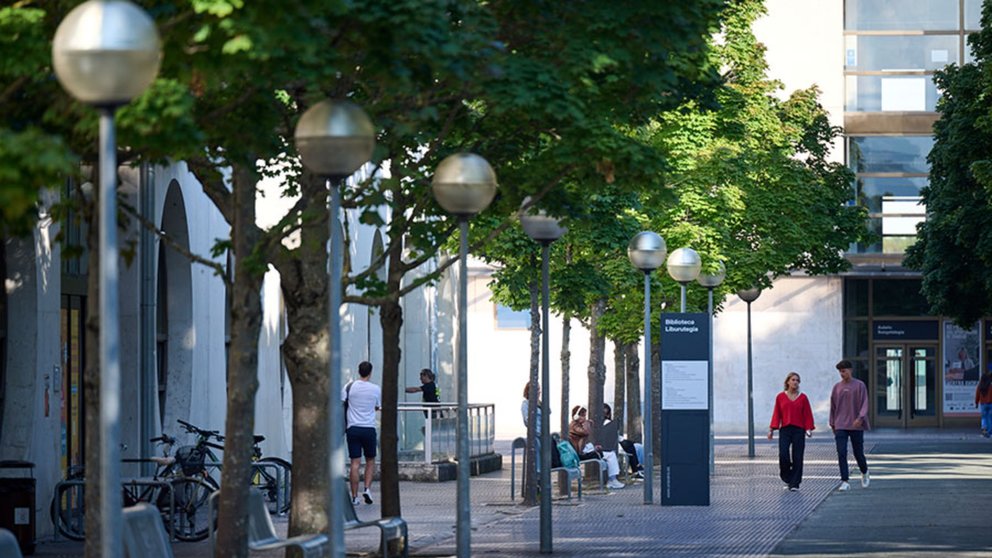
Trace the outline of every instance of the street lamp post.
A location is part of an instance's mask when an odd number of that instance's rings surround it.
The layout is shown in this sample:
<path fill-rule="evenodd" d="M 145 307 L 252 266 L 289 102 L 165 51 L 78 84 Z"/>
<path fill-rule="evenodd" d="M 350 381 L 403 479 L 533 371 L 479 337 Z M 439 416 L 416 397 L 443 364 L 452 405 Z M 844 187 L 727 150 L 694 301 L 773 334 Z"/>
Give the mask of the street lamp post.
<path fill-rule="evenodd" d="M 715 472 L 714 431 L 714 384 L 713 361 L 714 357 L 713 350 L 713 290 L 722 283 L 726 274 L 725 266 L 721 261 L 715 273 L 700 273 L 697 278 L 697 282 L 708 289 L 708 305 L 707 309 L 709 320 L 709 329 L 708 394 L 709 422 L 709 471 L 711 475 Z"/>
<path fill-rule="evenodd" d="M 643 425 L 644 423 L 644 504 L 653 504 L 653 443 L 652 420 L 652 393 L 651 389 L 653 373 L 651 354 L 651 327 L 650 274 L 664 263 L 667 249 L 664 239 L 656 233 L 649 231 L 642 231 L 630 239 L 628 246 L 628 258 L 633 265 L 644 273 L 644 382 L 645 388 Z"/>
<path fill-rule="evenodd" d="M 698 253 L 691 248 L 685 247 L 674 250 L 669 256 L 667 262 L 667 269 L 670 276 L 681 285 L 681 299 L 680 312 L 686 312 L 687 285 L 696 279 L 701 269 L 701 259 Z"/>
<path fill-rule="evenodd" d="M 550 347 L 549 306 L 550 302 L 549 287 L 549 260 L 550 244 L 567 232 L 567 228 L 561 227 L 558 220 L 549 216 L 541 209 L 535 213 L 523 210 L 520 215 L 521 226 L 528 236 L 542 245 L 542 317 L 541 326 L 542 330 L 541 427 L 541 455 L 539 461 L 542 465 L 540 475 L 541 498 L 540 505 L 540 552 L 544 554 L 552 553 L 551 482 L 550 466 L 551 460 L 551 444 L 549 423 L 550 407 L 549 403 L 550 361 L 549 355 Z M 524 200 L 525 207 L 530 201 L 529 197 Z"/>
<path fill-rule="evenodd" d="M 59 82 L 76 99 L 99 109 L 99 188 L 98 192 L 99 236 L 99 320 L 100 401 L 99 408 L 101 470 L 91 472 L 98 477 L 100 485 L 101 554 L 104 558 L 121 556 L 122 513 L 119 489 L 120 481 L 120 396 L 118 258 L 116 218 L 116 193 L 117 171 L 114 117 L 116 109 L 144 91 L 157 75 L 161 58 L 159 37 L 153 20 L 140 7 L 123 0 L 91 0 L 74 8 L 60 24 L 54 36 L 52 50 L 53 66 Z"/>
<path fill-rule="evenodd" d="M 747 399 L 748 421 L 748 458 L 755 458 L 753 404 L 752 339 L 751 316 L 751 303 L 755 301 L 760 295 L 761 291 L 758 286 L 738 291 L 738 297 L 747 304 Z"/>
<path fill-rule="evenodd" d="M 485 209 L 493 201 L 497 188 L 496 175 L 487 161 L 478 155 L 467 153 L 458 153 L 446 157 L 437 167 L 432 182 L 432 194 L 441 207 L 458 218 L 460 234 L 459 261 L 457 385 L 456 455 L 457 461 L 456 534 L 456 549 L 458 558 L 469 558 L 471 537 L 470 510 L 470 489 L 469 485 L 470 465 L 468 423 L 467 354 L 467 268 L 469 219 L 475 214 Z"/>
<path fill-rule="evenodd" d="M 343 251 L 342 229 L 339 223 L 340 203 L 340 189 L 348 178 L 370 159 L 375 143 L 375 134 L 372 122 L 361 108 L 348 101 L 324 100 L 312 106 L 301 116 L 294 133 L 295 143 L 304 165 L 312 172 L 329 180 L 329 208 L 328 221 L 330 241 L 329 254 L 328 314 L 329 330 L 329 399 L 328 403 L 329 437 L 329 504 L 328 511 L 332 556 L 336 558 L 345 556 L 343 513 L 338 512 L 347 504 L 346 485 L 339 480 L 345 477 L 343 406 L 340 395 L 342 377 L 341 362 L 340 309 L 342 301 L 341 283 Z"/>

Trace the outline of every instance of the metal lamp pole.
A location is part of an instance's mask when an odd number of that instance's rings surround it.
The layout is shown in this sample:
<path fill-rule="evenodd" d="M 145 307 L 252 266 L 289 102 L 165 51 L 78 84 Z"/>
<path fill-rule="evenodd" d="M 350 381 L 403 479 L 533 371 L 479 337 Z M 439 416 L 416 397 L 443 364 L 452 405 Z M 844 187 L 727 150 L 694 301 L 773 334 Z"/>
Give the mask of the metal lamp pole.
<path fill-rule="evenodd" d="M 551 443 L 549 422 L 550 410 L 549 400 L 550 384 L 550 338 L 549 315 L 550 296 L 549 291 L 549 266 L 550 244 L 567 232 L 567 228 L 561 227 L 557 219 L 550 217 L 541 209 L 537 214 L 528 213 L 526 209 L 522 209 L 520 216 L 521 225 L 527 235 L 532 239 L 540 243 L 542 247 L 542 326 L 541 431 L 541 454 L 539 463 L 542 464 L 540 475 L 541 498 L 540 503 L 540 553 L 551 554 L 553 545 L 551 507 Z M 523 203 L 525 207 L 530 204 L 530 198 L 526 198 Z"/>
<path fill-rule="evenodd" d="M 98 192 L 99 234 L 99 337 L 100 391 L 99 412 L 101 469 L 93 472 L 99 478 L 100 492 L 100 551 L 103 558 L 121 556 L 122 510 L 120 496 L 120 382 L 117 214 L 116 207 L 117 164 L 114 119 L 116 108 L 127 103 L 146 89 L 157 75 L 161 59 L 159 38 L 153 19 L 138 6 L 122 0 L 91 0 L 73 8 L 59 25 L 53 40 L 52 54 L 55 73 L 63 88 L 78 100 L 99 108 L 99 188 Z M 104 23 L 94 30 L 93 21 Z"/>
<path fill-rule="evenodd" d="M 748 458 L 755 458 L 754 430 L 753 407 L 753 380 L 752 339 L 751 316 L 751 304 L 760 296 L 761 292 L 760 288 L 756 287 L 742 290 L 737 293 L 739 298 L 747 304 L 747 383 L 748 435 Z"/>
<path fill-rule="evenodd" d="M 697 282 L 708 289 L 708 304 L 707 309 L 709 320 L 709 331 L 708 394 L 709 422 L 709 471 L 711 475 L 715 473 L 715 458 L 714 443 L 715 439 L 714 428 L 714 384 L 713 361 L 714 357 L 713 348 L 713 290 L 722 283 L 726 274 L 725 265 L 720 261 L 717 271 L 713 273 L 701 273 L 697 278 Z"/>
<path fill-rule="evenodd" d="M 444 210 L 458 217 L 460 236 L 459 260 L 458 324 L 457 379 L 457 416 L 456 439 L 457 474 L 456 521 L 456 548 L 458 558 L 469 558 L 471 553 L 470 492 L 470 460 L 468 422 L 467 351 L 467 268 L 469 221 L 472 216 L 488 207 L 495 195 L 497 188 L 496 176 L 488 162 L 480 156 L 469 153 L 457 153 L 446 158 L 437 166 L 432 182 L 432 194 Z"/>
<path fill-rule="evenodd" d="M 375 143 L 374 125 L 362 109 L 349 101 L 324 100 L 311 107 L 301 116 L 294 133 L 296 146 L 304 165 L 312 172 L 329 180 L 329 209 L 328 220 L 330 244 L 329 250 L 328 305 L 329 345 L 329 398 L 328 405 L 329 437 L 329 474 L 330 478 L 328 515 L 332 557 L 339 558 L 345 555 L 343 514 L 338 511 L 346 505 L 348 496 L 345 484 L 339 481 L 345 477 L 343 406 L 340 395 L 342 378 L 341 361 L 340 308 L 342 301 L 342 289 L 341 285 L 343 240 L 339 223 L 340 203 L 340 188 L 351 175 L 370 159 Z"/>
<path fill-rule="evenodd" d="M 653 369 L 651 355 L 651 313 L 650 290 L 650 274 L 664 263 L 667 249 L 664 239 L 656 233 L 649 231 L 642 231 L 630 239 L 628 246 L 628 258 L 633 265 L 644 273 L 644 386 L 644 430 L 644 504 L 649 505 L 653 504 L 653 447 L 651 382 L 653 377 Z"/>

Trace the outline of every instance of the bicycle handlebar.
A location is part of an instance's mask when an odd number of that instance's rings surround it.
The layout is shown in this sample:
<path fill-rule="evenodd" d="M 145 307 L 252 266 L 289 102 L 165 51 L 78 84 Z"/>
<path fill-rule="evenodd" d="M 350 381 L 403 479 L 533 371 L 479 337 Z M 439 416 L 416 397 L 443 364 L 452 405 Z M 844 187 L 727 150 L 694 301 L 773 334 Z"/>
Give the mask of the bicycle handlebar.
<path fill-rule="evenodd" d="M 177 419 L 177 421 L 187 432 L 196 434 L 202 436 L 206 438 L 214 437 L 220 439 L 222 439 L 218 431 L 211 431 L 202 429 L 192 424 L 181 419 Z"/>
<path fill-rule="evenodd" d="M 170 436 L 164 433 L 157 437 L 152 438 L 148 441 L 152 442 L 156 442 L 164 444 L 173 445 L 175 444 L 176 440 Z"/>

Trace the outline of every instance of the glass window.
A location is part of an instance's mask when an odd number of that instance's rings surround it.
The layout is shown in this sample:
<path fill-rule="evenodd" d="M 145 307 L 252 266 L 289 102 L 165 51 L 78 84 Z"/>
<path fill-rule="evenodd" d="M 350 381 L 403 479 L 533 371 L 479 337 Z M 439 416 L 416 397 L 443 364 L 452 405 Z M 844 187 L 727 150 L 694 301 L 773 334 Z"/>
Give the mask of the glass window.
<path fill-rule="evenodd" d="M 959 23 L 959 0 L 845 0 L 845 30 L 957 30 Z"/>
<path fill-rule="evenodd" d="M 862 317 L 868 317 L 868 279 L 859 279 L 849 278 L 844 280 L 844 306 L 845 318 Z M 844 352 L 850 356 L 857 353 Z M 867 336 L 867 329 L 865 333 Z"/>
<path fill-rule="evenodd" d="M 846 75 L 846 88 L 847 96 L 845 109 L 849 112 L 882 112 L 889 111 L 910 112 L 917 111 L 934 112 L 940 95 L 931 75 L 904 75 L 895 74 L 891 75 Z"/>
<path fill-rule="evenodd" d="M 971 30 L 976 30 L 980 29 L 981 25 L 980 21 L 981 17 L 981 10 L 982 0 L 965 0 L 964 4 L 965 20 L 965 28 Z"/>
<path fill-rule="evenodd" d="M 920 292 L 921 280 L 903 279 L 877 279 L 873 281 L 872 298 L 873 315 L 877 316 L 929 316 L 929 305 Z"/>
<path fill-rule="evenodd" d="M 525 311 L 515 311 L 503 305 L 495 304 L 496 320 L 496 327 L 500 329 L 515 329 L 520 328 L 525 329 L 530 327 L 531 323 L 529 310 Z"/>
<path fill-rule="evenodd" d="M 926 177 L 879 177 L 861 176 L 857 178 L 858 192 L 858 203 L 873 213 L 881 213 L 883 209 L 883 200 L 888 199 L 913 197 L 918 199 L 921 189 L 929 183 Z"/>
<path fill-rule="evenodd" d="M 844 354 L 847 358 L 868 356 L 868 333 L 869 329 L 867 320 L 846 320 L 844 327 Z"/>
<path fill-rule="evenodd" d="M 851 137 L 849 144 L 849 158 L 852 170 L 858 173 L 899 173 L 928 174 L 929 164 L 926 159 L 934 143 L 932 136 L 865 136 L 863 137 Z"/>
<path fill-rule="evenodd" d="M 958 35 L 906 35 L 860 36 L 850 35 L 845 38 L 846 45 L 845 66 L 846 71 L 914 71 L 939 69 L 950 63 L 958 63 Z"/>

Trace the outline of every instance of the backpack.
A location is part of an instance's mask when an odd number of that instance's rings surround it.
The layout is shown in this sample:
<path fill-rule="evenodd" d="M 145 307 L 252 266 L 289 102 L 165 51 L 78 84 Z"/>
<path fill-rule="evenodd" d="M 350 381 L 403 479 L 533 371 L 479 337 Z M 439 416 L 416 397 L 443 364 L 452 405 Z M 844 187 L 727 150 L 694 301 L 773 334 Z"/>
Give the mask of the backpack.
<path fill-rule="evenodd" d="M 579 457 L 569 441 L 562 441 L 557 444 L 558 451 L 560 458 L 562 467 L 569 468 L 577 468 L 579 464 Z"/>
<path fill-rule="evenodd" d="M 349 406 L 350 391 L 354 382 L 352 379 L 345 387 L 345 392 L 346 396 L 343 402 L 344 420 L 345 430 L 348 426 L 348 420 L 347 418 Z"/>

